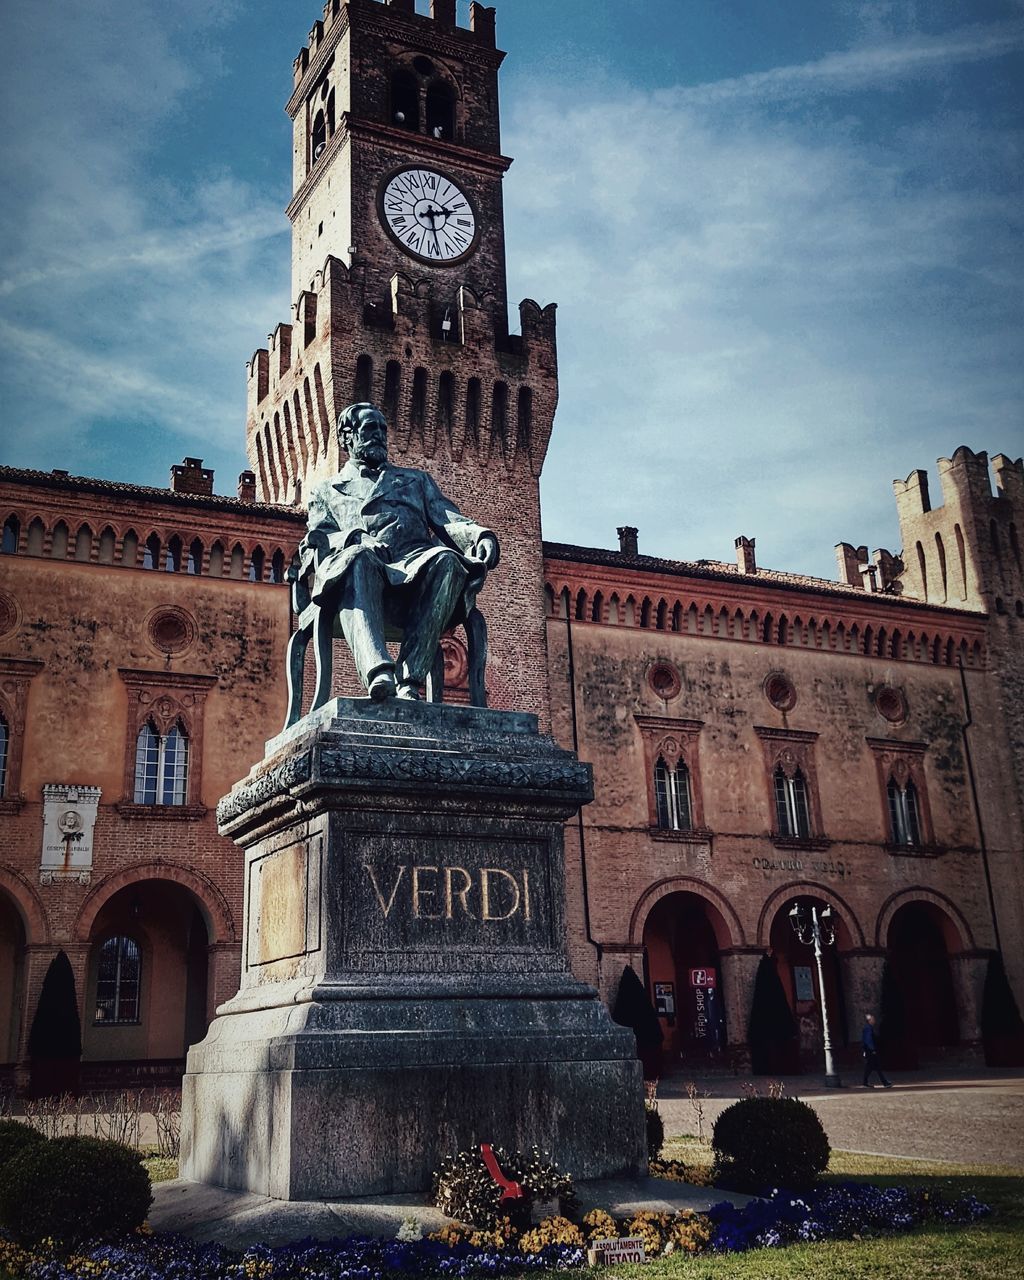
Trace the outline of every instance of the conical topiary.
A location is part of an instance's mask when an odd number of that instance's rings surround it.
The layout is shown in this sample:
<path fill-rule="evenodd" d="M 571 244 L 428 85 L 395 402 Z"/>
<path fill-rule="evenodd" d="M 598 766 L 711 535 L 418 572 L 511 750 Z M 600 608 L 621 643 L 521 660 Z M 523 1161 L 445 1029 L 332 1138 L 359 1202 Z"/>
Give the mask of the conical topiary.
<path fill-rule="evenodd" d="M 643 1065 L 645 1079 L 656 1079 L 660 1073 L 660 1062 L 663 1033 L 657 1013 L 642 982 L 631 967 L 627 965 L 623 971 L 611 1012 L 614 1021 L 633 1030 L 636 1038 L 638 1054 Z"/>
<path fill-rule="evenodd" d="M 983 994 L 981 1023 L 986 1065 L 993 1067 L 1008 1067 L 1024 1065 L 1024 1024 L 1006 974 L 1002 956 L 997 952 L 989 958 Z"/>
<path fill-rule="evenodd" d="M 28 1050 L 31 1061 L 31 1091 L 36 1097 L 77 1091 L 82 1048 L 80 1019 L 74 977 L 70 962 L 65 952 L 60 951 L 47 970 L 29 1034 Z"/>
<path fill-rule="evenodd" d="M 798 1028 L 773 960 L 767 953 L 761 959 L 756 976 L 748 1032 L 752 1069 L 755 1074 L 784 1074 L 798 1069 Z"/>

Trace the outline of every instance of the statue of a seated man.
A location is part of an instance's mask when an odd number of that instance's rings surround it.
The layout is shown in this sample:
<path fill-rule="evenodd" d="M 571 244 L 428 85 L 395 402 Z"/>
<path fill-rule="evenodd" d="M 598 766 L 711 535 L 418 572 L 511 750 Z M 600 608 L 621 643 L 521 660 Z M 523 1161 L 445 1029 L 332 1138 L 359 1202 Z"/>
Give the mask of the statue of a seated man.
<path fill-rule="evenodd" d="M 337 421 L 339 441 L 350 457 L 341 472 L 313 488 L 308 506 L 308 530 L 300 546 L 300 574 L 313 569 L 312 601 L 338 617 L 362 681 L 372 699 L 379 701 L 393 696 L 416 700 L 432 665 L 442 632 L 466 619 L 489 570 L 499 562 L 499 543 L 494 533 L 462 515 L 426 472 L 390 465 L 387 460 L 387 424 L 381 412 L 369 403 L 348 406 Z M 390 658 L 384 637 L 388 625 L 402 631 L 397 663 Z"/>

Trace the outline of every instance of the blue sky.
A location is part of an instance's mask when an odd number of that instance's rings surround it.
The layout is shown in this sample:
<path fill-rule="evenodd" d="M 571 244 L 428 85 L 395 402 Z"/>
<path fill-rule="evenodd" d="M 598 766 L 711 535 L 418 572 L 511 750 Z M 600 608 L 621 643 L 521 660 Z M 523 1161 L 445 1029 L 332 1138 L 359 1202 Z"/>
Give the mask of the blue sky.
<path fill-rule="evenodd" d="M 561 400 L 543 481 L 545 535 L 552 539 L 613 546 L 617 524 L 639 525 L 641 550 L 677 558 L 731 558 L 736 534 L 756 536 L 761 564 L 832 576 L 837 540 L 899 548 L 890 482 L 964 444 L 1020 454 L 1024 374 L 1023 184 L 1024 0 L 615 0 L 498 0 L 498 41 L 509 53 L 503 74 L 503 148 L 516 160 L 505 181 L 510 297 L 558 302 Z M 4 344 L 2 462 L 163 485 L 171 464 L 192 453 L 216 468 L 218 491 L 231 493 L 244 460 L 244 361 L 289 310 L 289 126 L 282 108 L 291 86 L 291 62 L 318 11 L 315 0 L 83 0 L 61 7 L 6 0 L 0 58 L 0 106 L 8 123 L 0 173 L 0 338 Z"/>

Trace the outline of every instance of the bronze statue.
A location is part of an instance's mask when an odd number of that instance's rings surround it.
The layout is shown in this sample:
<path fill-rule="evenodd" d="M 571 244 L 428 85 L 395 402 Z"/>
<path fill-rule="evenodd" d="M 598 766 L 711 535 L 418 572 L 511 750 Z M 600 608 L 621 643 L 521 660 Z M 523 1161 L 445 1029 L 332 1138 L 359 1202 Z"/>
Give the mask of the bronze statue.
<path fill-rule="evenodd" d="M 350 456 L 340 473 L 317 485 L 310 494 L 307 533 L 300 545 L 299 581 L 309 583 L 309 601 L 318 609 L 315 641 L 318 672 L 330 669 L 330 645 L 336 619 L 354 657 L 358 673 L 371 698 L 380 701 L 394 696 L 415 701 L 435 661 L 442 632 L 469 618 L 488 571 L 499 562 L 499 546 L 496 534 L 462 515 L 426 472 L 387 463 L 387 423 L 379 409 L 361 402 L 345 409 L 336 423 L 340 442 Z M 295 695 L 300 689 L 305 641 L 299 649 L 297 682 L 293 647 L 288 668 L 293 693 L 289 724 L 298 718 Z M 391 659 L 385 642 L 389 635 L 401 637 L 397 662 Z M 319 680 L 314 709 L 330 696 Z"/>

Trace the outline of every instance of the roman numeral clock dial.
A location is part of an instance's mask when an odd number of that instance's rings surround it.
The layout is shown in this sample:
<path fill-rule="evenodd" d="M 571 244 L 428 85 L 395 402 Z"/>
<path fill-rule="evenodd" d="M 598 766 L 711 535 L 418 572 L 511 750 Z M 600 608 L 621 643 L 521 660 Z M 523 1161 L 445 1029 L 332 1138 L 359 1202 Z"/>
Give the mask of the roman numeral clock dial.
<path fill-rule="evenodd" d="M 379 212 L 384 227 L 405 252 L 420 261 L 449 264 L 463 259 L 476 248 L 477 224 L 475 212 L 468 196 L 454 180 L 435 170 L 419 167 L 404 169 L 386 179 L 381 188 L 378 200 Z"/>

